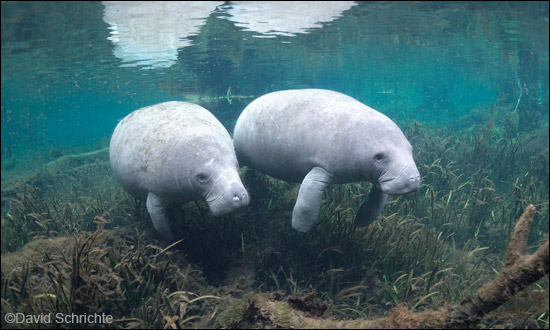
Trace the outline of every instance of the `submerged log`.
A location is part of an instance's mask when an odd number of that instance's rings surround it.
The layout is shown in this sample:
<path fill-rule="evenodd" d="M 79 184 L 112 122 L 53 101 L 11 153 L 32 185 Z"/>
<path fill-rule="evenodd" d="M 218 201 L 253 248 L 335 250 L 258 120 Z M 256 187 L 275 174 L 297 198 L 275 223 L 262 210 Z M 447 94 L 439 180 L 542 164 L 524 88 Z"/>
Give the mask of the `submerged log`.
<path fill-rule="evenodd" d="M 338 329 L 351 328 L 379 329 L 436 328 L 470 328 L 480 321 L 483 317 L 509 300 L 520 291 L 532 284 L 549 273 L 549 243 L 548 239 L 534 254 L 526 254 L 527 241 L 535 210 L 534 205 L 528 205 L 516 224 L 507 249 L 505 264 L 500 273 L 491 281 L 483 285 L 474 296 L 464 299 L 460 304 L 447 306 L 438 309 L 419 312 L 414 312 L 403 306 L 397 306 L 391 310 L 388 316 L 376 319 L 364 319 L 340 321 L 315 317 L 308 313 L 293 307 L 292 301 L 284 301 L 263 296 L 257 296 L 247 304 L 247 318 L 260 322 L 267 328 L 334 328 Z"/>

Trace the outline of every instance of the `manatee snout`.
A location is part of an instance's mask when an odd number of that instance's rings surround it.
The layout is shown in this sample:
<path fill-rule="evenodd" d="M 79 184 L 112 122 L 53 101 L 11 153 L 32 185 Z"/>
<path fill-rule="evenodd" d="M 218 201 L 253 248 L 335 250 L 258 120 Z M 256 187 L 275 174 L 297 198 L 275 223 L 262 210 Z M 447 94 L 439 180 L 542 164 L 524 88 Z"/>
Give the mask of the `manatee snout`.
<path fill-rule="evenodd" d="M 420 184 L 420 175 L 418 174 L 414 174 L 409 176 L 409 183 L 408 183 L 410 190 L 408 191 L 414 191 L 418 189 Z"/>
<path fill-rule="evenodd" d="M 409 164 L 404 167 L 404 169 L 394 178 L 379 181 L 381 189 L 384 193 L 391 195 L 395 195 L 404 194 L 415 191 L 419 188 L 421 181 L 420 174 L 415 164 Z"/>
<path fill-rule="evenodd" d="M 230 190 L 229 193 L 232 197 L 231 199 L 233 208 L 236 209 L 247 206 L 249 202 L 249 199 L 248 194 L 246 190 L 242 184 L 236 182 L 232 182 Z"/>
<path fill-rule="evenodd" d="M 247 192 L 245 188 L 242 184 L 240 180 L 234 181 L 228 184 L 226 188 L 219 197 L 209 202 L 209 207 L 213 216 L 218 216 L 226 214 L 234 211 L 237 209 L 247 206 L 249 202 L 249 197 Z"/>

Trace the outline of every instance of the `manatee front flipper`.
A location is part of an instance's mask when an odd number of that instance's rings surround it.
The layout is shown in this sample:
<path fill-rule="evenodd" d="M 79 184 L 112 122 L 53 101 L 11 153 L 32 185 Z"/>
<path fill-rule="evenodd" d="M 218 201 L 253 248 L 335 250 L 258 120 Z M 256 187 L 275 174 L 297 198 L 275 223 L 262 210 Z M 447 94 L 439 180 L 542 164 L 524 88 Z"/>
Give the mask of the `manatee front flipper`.
<path fill-rule="evenodd" d="M 292 221 L 292 227 L 297 230 L 302 232 L 306 232 L 310 230 L 318 223 L 321 204 L 325 188 L 332 180 L 332 176 L 330 173 L 319 167 L 314 167 L 305 177 L 301 185 L 293 212 Z"/>
<path fill-rule="evenodd" d="M 370 224 L 380 214 L 388 199 L 389 195 L 383 192 L 378 186 L 374 185 L 371 190 L 368 197 L 362 205 L 357 213 L 355 220 L 355 224 L 358 226 L 366 226 Z"/>
<path fill-rule="evenodd" d="M 155 228 L 166 240 L 173 241 L 174 238 L 170 230 L 170 223 L 168 215 L 168 205 L 161 200 L 158 196 L 150 192 L 149 192 L 147 196 L 146 205 L 147 209 L 152 221 Z"/>

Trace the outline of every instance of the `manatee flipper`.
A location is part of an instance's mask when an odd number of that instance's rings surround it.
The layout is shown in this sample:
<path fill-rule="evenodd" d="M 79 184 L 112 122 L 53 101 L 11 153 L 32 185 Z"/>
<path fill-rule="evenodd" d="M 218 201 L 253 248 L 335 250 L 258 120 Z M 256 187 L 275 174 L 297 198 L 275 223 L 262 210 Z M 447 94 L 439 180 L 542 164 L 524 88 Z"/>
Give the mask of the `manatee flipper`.
<path fill-rule="evenodd" d="M 388 199 L 389 195 L 383 192 L 378 186 L 374 185 L 371 189 L 369 195 L 358 211 L 355 220 L 355 224 L 358 226 L 366 226 L 373 222 L 378 215 L 380 214 Z"/>
<path fill-rule="evenodd" d="M 318 223 L 321 204 L 323 197 L 324 191 L 329 183 L 332 181 L 332 175 L 328 172 L 320 167 L 314 167 L 305 177 L 301 185 L 293 212 L 292 219 L 292 227 L 297 230 L 302 232 L 306 232 L 310 230 Z"/>
<path fill-rule="evenodd" d="M 168 215 L 168 205 L 164 202 L 156 195 L 153 193 L 149 192 L 147 196 L 146 207 L 156 230 L 161 234 L 163 238 L 173 241 L 174 239 L 170 229 L 170 223 Z"/>

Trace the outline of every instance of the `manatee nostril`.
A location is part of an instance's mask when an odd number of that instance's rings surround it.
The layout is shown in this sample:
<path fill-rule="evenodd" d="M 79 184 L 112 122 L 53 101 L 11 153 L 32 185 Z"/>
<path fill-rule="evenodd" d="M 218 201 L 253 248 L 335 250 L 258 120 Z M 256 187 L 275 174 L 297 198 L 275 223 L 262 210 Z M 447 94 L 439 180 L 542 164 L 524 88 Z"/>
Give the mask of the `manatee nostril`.
<path fill-rule="evenodd" d="M 235 203 L 239 203 L 240 199 L 238 196 L 234 195 L 233 198 L 233 202 Z"/>
<path fill-rule="evenodd" d="M 414 184 L 420 181 L 420 176 L 418 175 L 411 175 L 409 178 L 409 184 Z"/>

